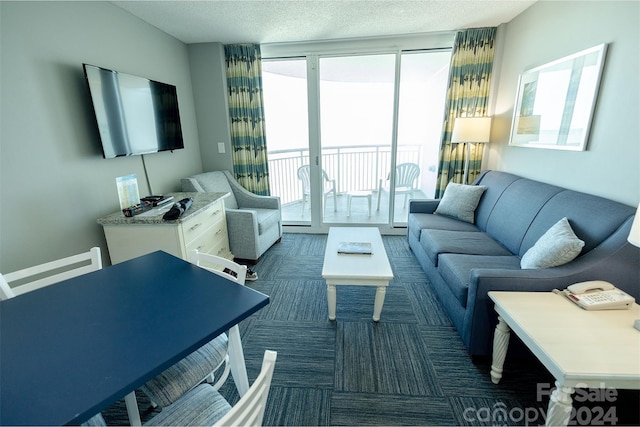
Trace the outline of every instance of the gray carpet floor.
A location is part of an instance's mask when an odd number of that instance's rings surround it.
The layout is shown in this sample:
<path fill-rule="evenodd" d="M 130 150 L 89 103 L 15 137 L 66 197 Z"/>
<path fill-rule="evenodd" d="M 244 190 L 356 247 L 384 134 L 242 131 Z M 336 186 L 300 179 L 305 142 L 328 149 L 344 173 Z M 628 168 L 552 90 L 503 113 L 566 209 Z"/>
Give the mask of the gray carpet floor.
<path fill-rule="evenodd" d="M 327 235 L 285 234 L 281 242 L 270 249 L 255 267 L 260 279 L 246 285 L 270 296 L 270 304 L 240 324 L 247 369 L 250 382 L 258 375 L 264 349 L 276 350 L 278 354 L 264 424 L 290 426 L 365 425 L 542 425 L 549 396 L 538 397 L 539 384 L 553 386 L 553 378 L 529 353 L 507 358 L 503 380 L 497 386 L 490 381 L 490 359 L 472 361 L 403 237 L 386 235 L 383 239 L 394 273 L 394 279 L 388 288 L 380 322 L 372 322 L 375 287 L 340 286 L 337 290 L 337 320 L 328 321 L 325 282 L 320 278 Z M 615 424 L 638 424 L 638 394 L 620 392 L 616 401 L 599 411 L 599 402 L 582 413 L 584 421 L 577 424 L 594 424 L 600 419 L 607 425 L 606 413 L 615 415 Z M 127 424 L 126 414 L 121 401 L 103 414 L 110 425 Z M 239 400 L 233 381 L 229 380 L 220 391 L 232 404 Z M 143 396 L 139 396 L 143 420 L 154 414 Z"/>

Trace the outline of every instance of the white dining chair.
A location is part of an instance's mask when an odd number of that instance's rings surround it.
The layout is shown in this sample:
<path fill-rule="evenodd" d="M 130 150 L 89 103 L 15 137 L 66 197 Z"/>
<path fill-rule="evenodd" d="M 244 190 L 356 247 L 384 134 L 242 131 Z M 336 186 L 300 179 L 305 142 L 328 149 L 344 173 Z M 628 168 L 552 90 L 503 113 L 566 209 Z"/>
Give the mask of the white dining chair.
<path fill-rule="evenodd" d="M 215 390 L 208 384 L 201 385 L 186 394 L 172 405 L 163 409 L 160 413 L 144 424 L 148 426 L 169 426 L 202 425 L 211 426 L 262 426 L 268 396 L 277 356 L 275 351 L 265 351 L 260 373 L 245 395 L 233 407 Z"/>
<path fill-rule="evenodd" d="M 68 279 L 101 269 L 102 267 L 101 251 L 99 247 L 93 247 L 89 251 L 31 267 L 26 268 L 2 275 L 0 282 L 0 299 L 7 299 L 16 296 Z M 10 285 L 14 282 L 14 286 Z"/>
<path fill-rule="evenodd" d="M 233 406 L 209 384 L 202 384 L 187 393 L 144 424 L 146 426 L 262 426 L 264 416 L 277 356 L 277 352 L 267 350 L 264 354 L 261 370 L 258 376 L 245 395 Z M 86 421 L 82 426 L 107 426 L 101 413 L 98 414 Z"/>
<path fill-rule="evenodd" d="M 151 399 L 153 406 L 167 407 L 178 400 L 182 396 L 205 381 L 212 384 L 214 389 L 218 390 L 228 378 L 230 370 L 230 359 L 228 351 L 228 335 L 223 333 L 175 364 L 142 386 L 141 390 Z M 240 285 L 245 285 L 247 267 L 221 257 L 204 253 L 194 250 L 189 255 L 190 262 Z M 216 381 L 216 374 L 221 368 L 222 370 Z"/>

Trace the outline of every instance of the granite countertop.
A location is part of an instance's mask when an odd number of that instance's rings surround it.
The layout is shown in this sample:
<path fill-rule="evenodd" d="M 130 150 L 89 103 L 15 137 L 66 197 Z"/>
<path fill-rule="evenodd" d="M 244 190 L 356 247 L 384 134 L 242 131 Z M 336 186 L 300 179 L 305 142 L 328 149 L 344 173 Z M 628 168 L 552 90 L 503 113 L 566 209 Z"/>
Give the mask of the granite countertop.
<path fill-rule="evenodd" d="M 125 217 L 122 211 L 115 212 L 109 215 L 102 217 L 97 220 L 98 224 L 104 225 L 117 225 L 132 224 L 136 225 L 153 224 L 160 224 L 173 225 L 181 223 L 196 215 L 213 203 L 229 193 L 183 192 L 165 194 L 168 196 L 173 196 L 174 199 L 161 207 L 157 207 L 133 217 Z M 171 207 L 175 203 L 182 199 L 188 197 L 193 198 L 193 204 L 179 219 L 171 221 L 164 221 L 163 216 Z"/>

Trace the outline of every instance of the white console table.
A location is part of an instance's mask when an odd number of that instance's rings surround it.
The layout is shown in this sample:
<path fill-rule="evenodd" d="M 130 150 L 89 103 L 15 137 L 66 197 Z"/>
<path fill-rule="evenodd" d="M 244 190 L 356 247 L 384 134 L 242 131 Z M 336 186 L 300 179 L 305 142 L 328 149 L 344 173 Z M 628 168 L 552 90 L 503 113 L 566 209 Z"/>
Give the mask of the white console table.
<path fill-rule="evenodd" d="M 586 311 L 569 301 L 565 296 L 547 292 L 491 292 L 487 295 L 494 301 L 499 321 L 495 331 L 491 377 L 495 384 L 500 382 L 511 329 L 520 338 L 556 379 L 556 388 L 551 395 L 545 425 L 568 425 L 573 402 L 571 396 L 577 388 L 601 388 L 640 389 L 640 332 L 633 327 L 634 320 L 640 318 L 640 305 L 634 304 L 629 310 L 614 310 Z"/>
<path fill-rule="evenodd" d="M 155 208 L 142 214 L 129 218 L 119 211 L 101 218 L 97 222 L 103 226 L 112 265 L 143 255 L 159 250 L 162 250 L 186 260 L 190 251 L 197 249 L 202 252 L 233 259 L 229 246 L 223 197 L 227 193 L 170 193 L 174 198 L 166 207 Z M 193 197 L 193 204 L 179 219 L 172 221 L 163 220 L 163 214 L 176 202 L 187 197 Z"/>

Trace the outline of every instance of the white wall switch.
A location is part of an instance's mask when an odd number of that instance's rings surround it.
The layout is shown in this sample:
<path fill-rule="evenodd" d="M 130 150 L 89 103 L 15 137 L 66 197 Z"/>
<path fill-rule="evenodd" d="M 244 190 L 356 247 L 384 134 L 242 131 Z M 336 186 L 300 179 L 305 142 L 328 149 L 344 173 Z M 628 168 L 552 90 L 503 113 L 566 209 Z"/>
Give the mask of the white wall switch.
<path fill-rule="evenodd" d="M 218 149 L 219 153 L 225 153 L 225 143 L 223 142 L 218 142 Z"/>

